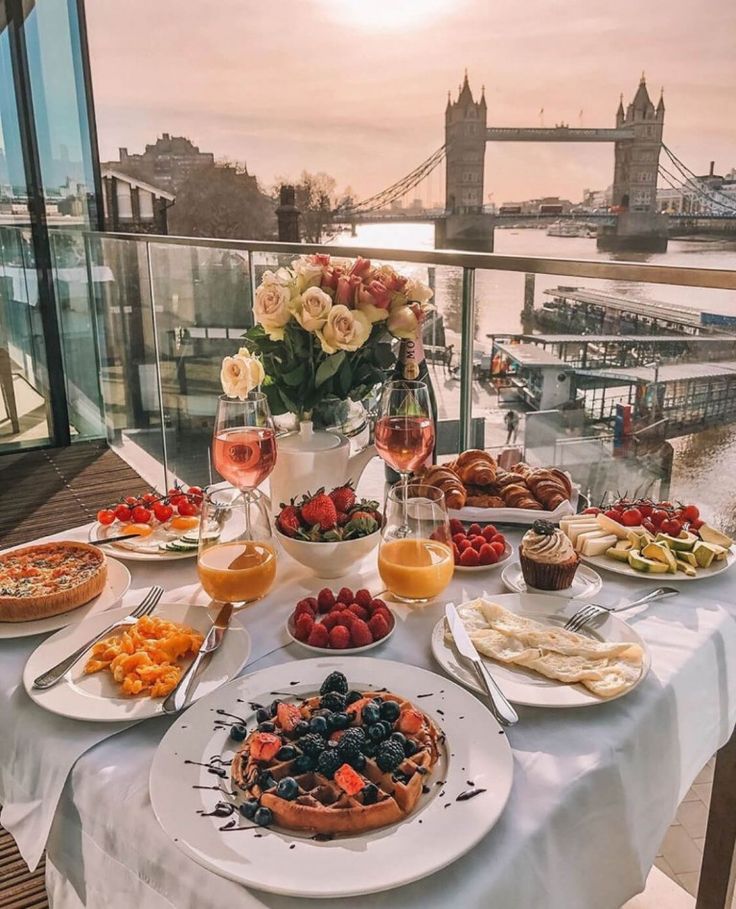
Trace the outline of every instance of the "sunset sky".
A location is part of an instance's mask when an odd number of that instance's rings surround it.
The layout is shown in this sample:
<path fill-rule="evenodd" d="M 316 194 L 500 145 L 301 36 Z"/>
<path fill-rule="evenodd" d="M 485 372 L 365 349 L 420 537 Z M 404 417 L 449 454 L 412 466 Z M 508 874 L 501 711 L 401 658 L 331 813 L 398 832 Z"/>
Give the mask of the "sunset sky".
<path fill-rule="evenodd" d="M 490 125 L 540 125 L 540 109 L 544 107 L 544 126 L 561 121 L 583 126 L 612 126 L 620 92 L 630 101 L 643 69 L 655 104 L 664 84 L 666 111 L 664 140 L 695 172 L 704 172 L 713 158 L 720 173 L 736 166 L 736 4 L 731 0 L 650 2 L 630 0 L 416 0 L 217 0 L 92 0 L 87 6 L 94 89 L 102 160 L 116 158 L 119 145 L 137 153 L 163 132 L 185 135 L 217 157 L 243 161 L 267 188 L 278 175 L 295 176 L 304 168 L 332 173 L 341 188 L 350 185 L 359 197 L 378 191 L 407 173 L 443 143 L 443 118 L 448 88 L 456 94 L 466 66 L 475 94 L 485 85 Z M 584 187 L 603 188 L 612 180 L 613 150 L 609 145 L 503 144 L 487 147 L 485 192 L 498 202 L 548 194 L 580 199 Z M 438 178 L 429 188 L 429 195 L 442 196 Z"/>

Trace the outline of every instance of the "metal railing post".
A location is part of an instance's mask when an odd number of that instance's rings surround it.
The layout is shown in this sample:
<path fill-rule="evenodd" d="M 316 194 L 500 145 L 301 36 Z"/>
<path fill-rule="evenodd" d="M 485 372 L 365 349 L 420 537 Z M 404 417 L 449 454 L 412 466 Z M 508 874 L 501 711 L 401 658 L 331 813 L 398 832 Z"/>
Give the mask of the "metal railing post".
<path fill-rule="evenodd" d="M 164 481 L 163 492 L 169 488 L 168 474 L 169 470 L 167 449 L 165 417 L 161 376 L 161 367 L 160 350 L 157 323 L 152 261 L 150 246 L 150 242 L 145 242 L 145 246 L 149 288 L 149 296 L 151 309 L 155 362 L 155 372 L 160 416 Z"/>
<path fill-rule="evenodd" d="M 473 447 L 472 418 L 473 363 L 475 324 L 475 268 L 463 267 L 461 331 L 460 409 L 459 446 L 458 451 L 463 451 Z"/>

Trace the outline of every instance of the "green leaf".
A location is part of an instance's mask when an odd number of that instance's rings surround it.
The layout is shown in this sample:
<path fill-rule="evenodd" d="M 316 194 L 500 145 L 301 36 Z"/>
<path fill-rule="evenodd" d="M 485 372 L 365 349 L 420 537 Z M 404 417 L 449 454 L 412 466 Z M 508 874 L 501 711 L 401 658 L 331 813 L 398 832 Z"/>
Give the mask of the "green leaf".
<path fill-rule="evenodd" d="M 383 369 L 388 369 L 394 366 L 397 359 L 392 350 L 390 344 L 384 343 L 377 343 L 374 348 L 374 359 L 378 366 Z"/>
<path fill-rule="evenodd" d="M 345 358 L 339 369 L 337 376 L 337 382 L 339 390 L 342 396 L 347 396 L 351 389 L 353 381 L 353 374 L 351 364 L 349 360 Z"/>
<path fill-rule="evenodd" d="M 299 413 L 301 408 L 294 402 L 284 390 L 283 388 L 279 388 L 278 390 L 281 399 L 287 411 L 294 413 Z M 283 410 L 279 410 L 280 414 L 284 412 Z"/>
<path fill-rule="evenodd" d="M 304 364 L 300 364 L 292 369 L 281 374 L 280 378 L 286 385 L 294 387 L 301 385 L 303 383 L 305 376 L 305 371 Z"/>
<path fill-rule="evenodd" d="M 339 351 L 328 357 L 320 363 L 316 373 L 316 386 L 319 387 L 329 380 L 338 370 L 345 359 L 345 351 Z"/>

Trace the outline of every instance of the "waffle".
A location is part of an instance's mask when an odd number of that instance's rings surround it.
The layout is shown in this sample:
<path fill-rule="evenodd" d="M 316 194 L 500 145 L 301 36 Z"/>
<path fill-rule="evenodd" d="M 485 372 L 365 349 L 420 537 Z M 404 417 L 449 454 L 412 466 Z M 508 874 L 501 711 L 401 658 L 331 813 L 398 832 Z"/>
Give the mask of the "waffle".
<path fill-rule="evenodd" d="M 363 692 L 363 701 L 356 703 L 357 710 L 347 709 L 354 719 L 349 728 L 364 725 L 360 713 L 360 705 L 372 699 L 392 700 L 400 704 L 401 714 L 395 725 L 400 726 L 404 711 L 411 710 L 421 715 L 421 728 L 415 733 L 404 733 L 418 750 L 406 758 L 391 772 L 382 771 L 374 757 L 367 757 L 359 775 L 366 785 L 372 783 L 376 788 L 368 798 L 371 803 L 365 804 L 366 790 L 350 795 L 336 781 L 315 770 L 300 774 L 294 772 L 295 759 L 263 761 L 254 759 L 250 751 L 257 731 L 250 735 L 232 761 L 231 770 L 234 791 L 242 792 L 244 798 L 256 799 L 272 812 L 274 824 L 287 829 L 307 831 L 326 836 L 357 834 L 398 823 L 410 814 L 416 806 L 426 782 L 440 755 L 441 734 L 429 718 L 408 701 L 391 692 Z M 276 783 L 286 777 L 292 777 L 298 785 L 298 795 L 291 801 L 277 796 L 275 788 L 263 789 L 261 783 L 268 773 Z M 309 697 L 298 706 L 304 720 L 309 720 L 320 706 L 320 697 Z M 299 745 L 299 738 L 282 730 L 275 719 L 275 732 L 285 744 Z"/>

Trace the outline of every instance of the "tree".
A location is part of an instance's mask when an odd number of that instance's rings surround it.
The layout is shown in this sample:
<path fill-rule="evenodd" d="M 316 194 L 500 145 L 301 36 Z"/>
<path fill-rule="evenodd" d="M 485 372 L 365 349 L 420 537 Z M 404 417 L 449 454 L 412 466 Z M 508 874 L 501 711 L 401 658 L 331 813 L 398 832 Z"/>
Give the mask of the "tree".
<path fill-rule="evenodd" d="M 196 168 L 179 189 L 175 201 L 169 213 L 170 233 L 188 236 L 216 237 L 239 239 L 268 239 L 275 236 L 276 225 L 273 201 L 258 189 L 256 178 L 243 169 L 229 163 L 220 163 Z"/>
<path fill-rule="evenodd" d="M 313 173 L 303 170 L 298 181 L 287 178 L 278 178 L 275 189 L 278 195 L 278 187 L 283 184 L 289 184 L 295 187 L 296 205 L 301 215 L 300 220 L 302 236 L 305 242 L 317 244 L 322 241 L 323 235 L 331 224 L 333 211 L 339 207 L 348 208 L 352 201 L 348 189 L 339 195 L 336 189 L 336 179 L 324 172 Z"/>

